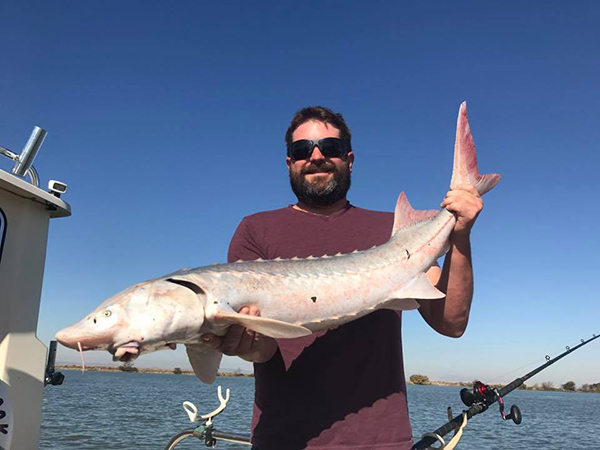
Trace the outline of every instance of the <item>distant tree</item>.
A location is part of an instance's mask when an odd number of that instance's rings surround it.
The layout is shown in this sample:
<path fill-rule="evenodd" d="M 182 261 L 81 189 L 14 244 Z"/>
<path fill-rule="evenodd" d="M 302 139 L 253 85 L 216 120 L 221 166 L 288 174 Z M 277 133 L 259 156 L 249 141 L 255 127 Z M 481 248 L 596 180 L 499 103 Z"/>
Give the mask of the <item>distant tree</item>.
<path fill-rule="evenodd" d="M 173 373 L 176 374 L 182 374 L 182 372 L 181 368 L 177 367 L 175 369 L 174 367 Z"/>
<path fill-rule="evenodd" d="M 575 382 L 571 381 L 565 382 L 567 383 L 562 384 L 561 388 L 566 391 L 574 391 L 576 390 L 576 386 Z"/>
<path fill-rule="evenodd" d="M 549 381 L 545 382 L 544 381 L 541 385 L 541 389 L 547 391 L 551 391 L 555 390 L 553 382 Z"/>
<path fill-rule="evenodd" d="M 236 368 L 233 373 L 235 377 L 236 376 L 242 376 L 242 373 L 240 368 Z"/>
<path fill-rule="evenodd" d="M 125 362 L 120 366 L 119 367 L 120 370 L 126 372 L 138 372 L 138 368 L 136 367 L 134 367 L 133 362 L 129 361 L 127 362 Z"/>
<path fill-rule="evenodd" d="M 528 388 L 526 384 L 524 383 L 520 385 L 517 389 L 522 390 L 527 390 Z"/>
<path fill-rule="evenodd" d="M 418 374 L 414 374 L 410 376 L 409 380 L 412 384 L 421 385 L 426 385 L 430 383 L 429 379 L 427 376 Z"/>

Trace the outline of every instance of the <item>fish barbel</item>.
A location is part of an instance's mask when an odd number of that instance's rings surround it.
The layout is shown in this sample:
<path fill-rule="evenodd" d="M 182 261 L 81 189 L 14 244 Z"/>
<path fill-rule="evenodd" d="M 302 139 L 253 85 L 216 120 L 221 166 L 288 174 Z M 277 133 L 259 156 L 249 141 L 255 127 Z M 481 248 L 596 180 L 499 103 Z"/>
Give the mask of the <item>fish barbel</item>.
<path fill-rule="evenodd" d="M 273 338 L 293 338 L 308 335 L 315 331 L 335 327 L 380 309 L 407 310 L 419 308 L 418 299 L 442 299 L 445 295 L 432 285 L 425 273 L 449 248 L 449 237 L 457 219 L 446 209 L 421 211 L 411 207 L 405 194 L 401 193 L 397 201 L 391 238 L 385 244 L 364 251 L 320 257 L 249 261 L 185 269 L 131 287 L 111 297 L 77 323 L 57 333 L 56 339 L 67 347 L 85 350 L 108 350 L 116 359 L 129 360 L 148 352 L 175 347 L 178 342 L 184 344 L 191 364 L 197 377 L 207 383 L 214 382 L 223 353 L 207 346 L 200 337 L 207 332 L 223 336 L 231 324 L 238 324 Z M 451 189 L 466 184 L 474 186 L 481 196 L 501 181 L 498 174 L 479 175 L 475 148 L 467 117 L 466 103 L 461 103 L 458 118 Z M 257 305 L 261 316 L 242 315 L 236 312 L 246 305 Z"/>

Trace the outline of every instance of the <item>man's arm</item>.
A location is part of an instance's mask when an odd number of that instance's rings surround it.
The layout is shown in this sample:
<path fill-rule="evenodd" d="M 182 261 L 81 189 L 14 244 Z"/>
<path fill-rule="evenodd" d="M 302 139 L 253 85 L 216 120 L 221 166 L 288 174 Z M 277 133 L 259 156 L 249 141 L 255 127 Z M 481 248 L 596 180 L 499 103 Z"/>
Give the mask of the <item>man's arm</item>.
<path fill-rule="evenodd" d="M 446 294 L 445 300 L 420 300 L 420 313 L 429 325 L 438 332 L 449 337 L 460 337 L 465 331 L 468 321 L 473 293 L 473 275 L 470 242 L 470 231 L 483 207 L 483 203 L 477 191 L 471 186 L 464 185 L 448 192 L 441 205 L 456 215 L 457 221 L 450 237 L 451 247 L 445 258 L 444 264 L 442 269 L 436 266 L 432 267 L 427 273 L 428 278 L 438 289 Z"/>
<path fill-rule="evenodd" d="M 230 356 L 238 356 L 250 362 L 261 363 L 270 360 L 278 349 L 275 339 L 254 332 L 239 325 L 231 325 L 224 336 L 218 336 L 211 334 L 206 334 L 201 337 L 207 345 Z M 253 260 L 261 258 L 265 259 L 258 248 L 247 220 L 243 220 L 238 227 L 231 241 L 228 256 L 228 262 L 234 262 L 240 260 Z M 260 312 L 255 305 L 249 305 L 241 308 L 238 313 L 259 316 Z"/>

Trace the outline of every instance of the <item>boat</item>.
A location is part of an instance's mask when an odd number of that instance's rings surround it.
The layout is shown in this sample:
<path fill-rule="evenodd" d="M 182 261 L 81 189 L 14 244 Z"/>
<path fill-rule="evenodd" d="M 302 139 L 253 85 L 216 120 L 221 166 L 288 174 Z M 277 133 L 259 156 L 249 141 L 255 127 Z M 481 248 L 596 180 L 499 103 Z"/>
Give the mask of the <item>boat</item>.
<path fill-rule="evenodd" d="M 41 411 L 45 383 L 58 384 L 62 381 L 61 375 L 49 367 L 47 372 L 47 361 L 54 361 L 55 346 L 49 354 L 47 347 L 36 337 L 38 318 L 50 219 L 71 216 L 71 206 L 60 197 L 67 191 L 67 184 L 52 179 L 48 184 L 48 190 L 40 189 L 38 173 L 32 165 L 48 133 L 37 125 L 19 155 L 0 145 L 0 155 L 13 161 L 14 165 L 10 172 L 0 169 L 0 450 L 37 450 L 39 446 Z"/>

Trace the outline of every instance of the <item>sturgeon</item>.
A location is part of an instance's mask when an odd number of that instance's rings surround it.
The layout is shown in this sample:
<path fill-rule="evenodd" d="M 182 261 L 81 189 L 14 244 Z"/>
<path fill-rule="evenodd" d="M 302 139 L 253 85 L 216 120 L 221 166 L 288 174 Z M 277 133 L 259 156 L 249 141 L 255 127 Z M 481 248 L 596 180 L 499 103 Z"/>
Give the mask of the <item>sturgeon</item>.
<path fill-rule="evenodd" d="M 391 238 L 384 244 L 367 250 L 331 256 L 253 261 L 211 265 L 193 269 L 185 269 L 135 285 L 111 297 L 77 323 L 57 333 L 56 339 L 67 347 L 83 350 L 109 350 L 115 360 L 131 360 L 144 353 L 174 347 L 179 343 L 184 344 L 193 370 L 199 379 L 207 383 L 214 382 L 223 353 L 204 344 L 200 336 L 206 333 L 224 335 L 231 324 L 238 324 L 272 338 L 294 338 L 308 335 L 315 331 L 336 327 L 380 309 L 409 310 L 419 308 L 418 299 L 442 299 L 445 295 L 431 284 L 425 273 L 449 248 L 449 237 L 457 219 L 447 210 L 414 210 L 403 191 L 397 201 Z M 458 116 L 451 189 L 463 184 L 473 185 L 482 196 L 501 180 L 498 174 L 479 175 L 475 147 L 468 121 L 466 103 L 461 103 Z M 242 315 L 237 312 L 245 305 L 257 305 L 261 316 Z"/>

